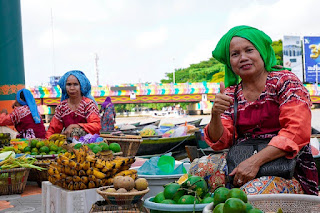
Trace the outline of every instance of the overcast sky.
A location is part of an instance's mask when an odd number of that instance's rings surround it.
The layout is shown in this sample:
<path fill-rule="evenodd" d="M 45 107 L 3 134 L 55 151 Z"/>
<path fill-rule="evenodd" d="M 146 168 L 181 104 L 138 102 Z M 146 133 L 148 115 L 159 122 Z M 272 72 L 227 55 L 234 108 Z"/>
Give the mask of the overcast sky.
<path fill-rule="evenodd" d="M 99 56 L 98 64 L 100 85 L 113 85 L 127 83 L 152 82 L 158 82 L 165 77 L 165 73 L 171 72 L 176 68 L 186 68 L 191 64 L 210 59 L 212 51 L 220 38 L 227 30 L 236 25 L 248 25 L 256 27 L 264 31 L 274 40 L 282 39 L 284 35 L 307 36 L 320 36 L 320 0 L 314 0 L 155 0 L 21 0 L 23 41 L 24 47 L 24 58 L 26 82 L 27 86 L 39 85 L 49 82 L 49 77 L 53 75 L 62 75 L 67 71 L 76 69 L 84 71 L 91 81 L 92 85 L 96 85 L 95 62 L 94 57 L 95 53 Z"/>

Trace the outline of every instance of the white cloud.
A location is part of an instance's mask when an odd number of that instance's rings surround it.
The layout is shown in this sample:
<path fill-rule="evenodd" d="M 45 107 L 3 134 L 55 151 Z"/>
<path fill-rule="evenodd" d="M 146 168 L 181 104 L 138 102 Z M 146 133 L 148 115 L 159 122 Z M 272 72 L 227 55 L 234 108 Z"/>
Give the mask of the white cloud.
<path fill-rule="evenodd" d="M 136 37 L 136 47 L 144 49 L 145 48 L 154 48 L 159 46 L 165 42 L 168 38 L 168 29 L 165 27 L 161 27 L 152 31 L 143 32 Z"/>
<path fill-rule="evenodd" d="M 59 47 L 63 47 L 63 46 L 68 44 L 71 40 L 69 36 L 62 31 L 58 29 L 54 29 L 53 34 L 51 29 L 48 29 L 40 35 L 38 40 L 40 49 L 41 48 L 52 48 L 53 42 L 55 48 Z M 54 36 L 54 41 L 53 39 Z"/>
<path fill-rule="evenodd" d="M 177 67 L 181 67 L 185 68 L 190 66 L 190 64 L 195 64 L 201 62 L 199 61 L 203 61 L 207 60 L 212 57 L 211 53 L 216 45 L 216 41 L 214 40 L 205 40 L 200 43 L 188 53 L 186 57 L 183 60 L 181 65 Z"/>

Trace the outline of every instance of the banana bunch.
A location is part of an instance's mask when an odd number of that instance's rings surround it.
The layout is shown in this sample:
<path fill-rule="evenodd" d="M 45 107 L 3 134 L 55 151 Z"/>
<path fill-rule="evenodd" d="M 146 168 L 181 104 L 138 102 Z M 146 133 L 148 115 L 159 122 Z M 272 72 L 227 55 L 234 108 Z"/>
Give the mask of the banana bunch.
<path fill-rule="evenodd" d="M 51 141 L 56 141 L 57 140 L 62 141 L 66 140 L 66 135 L 60 134 L 59 134 L 55 133 L 57 134 L 52 134 L 49 138 L 48 140 Z"/>
<path fill-rule="evenodd" d="M 112 160 L 106 160 L 96 155 L 86 146 L 82 146 L 78 149 L 73 149 L 73 153 L 68 152 L 61 154 L 53 161 L 51 161 L 48 167 L 48 180 L 52 183 L 66 189 L 73 190 L 79 190 L 104 186 L 111 185 L 113 184 L 113 179 L 116 175 L 127 176 L 133 177 L 135 179 L 137 175 L 135 170 L 129 170 L 131 164 L 135 162 L 135 157 L 117 157 Z"/>
<path fill-rule="evenodd" d="M 129 170 L 124 170 L 116 174 L 115 176 L 130 176 L 134 181 L 137 177 L 137 170 L 133 169 L 127 169 Z"/>

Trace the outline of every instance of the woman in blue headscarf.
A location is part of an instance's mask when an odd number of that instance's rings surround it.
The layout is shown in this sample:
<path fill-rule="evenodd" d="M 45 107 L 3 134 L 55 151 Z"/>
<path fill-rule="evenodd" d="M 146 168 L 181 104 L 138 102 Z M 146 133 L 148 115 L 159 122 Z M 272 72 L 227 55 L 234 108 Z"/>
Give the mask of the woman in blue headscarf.
<path fill-rule="evenodd" d="M 99 134 L 101 127 L 99 111 L 96 103 L 94 99 L 91 95 L 91 86 L 90 82 L 83 72 L 77 70 L 73 70 L 68 72 L 61 77 L 58 84 L 62 91 L 61 99 L 61 103 L 56 107 L 54 116 L 51 121 L 49 128 L 46 134 L 46 138 L 55 133 L 61 133 L 67 135 L 67 137 L 72 136 L 79 137 L 88 133 L 93 134 Z"/>
<path fill-rule="evenodd" d="M 16 100 L 12 106 L 13 108 L 13 112 L 9 114 L 4 112 L 0 114 L 0 126 L 14 125 L 16 129 L 19 133 L 16 138 L 45 138 L 45 129 L 44 124 L 42 120 L 38 111 L 36 103 L 34 98 L 32 94 L 28 89 L 22 89 L 17 92 Z"/>

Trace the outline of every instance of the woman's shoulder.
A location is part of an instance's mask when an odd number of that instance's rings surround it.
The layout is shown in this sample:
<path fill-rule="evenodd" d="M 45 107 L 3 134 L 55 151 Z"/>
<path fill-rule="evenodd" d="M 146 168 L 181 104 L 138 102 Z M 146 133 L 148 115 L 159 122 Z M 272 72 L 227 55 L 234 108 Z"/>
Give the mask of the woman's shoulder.
<path fill-rule="evenodd" d="M 81 102 L 85 107 L 89 107 L 90 106 L 91 107 L 92 106 L 97 108 L 97 106 L 95 102 L 91 99 L 84 96 L 83 97 L 81 101 Z"/>
<path fill-rule="evenodd" d="M 60 102 L 60 104 L 55 108 L 57 109 L 61 109 L 67 106 L 68 106 L 68 104 L 67 99 L 64 100 Z"/>
<path fill-rule="evenodd" d="M 300 81 L 298 77 L 292 72 L 288 70 L 279 70 L 281 71 L 276 71 L 270 72 L 269 77 L 270 78 L 284 79 L 285 80 L 289 79 L 296 80 Z"/>

